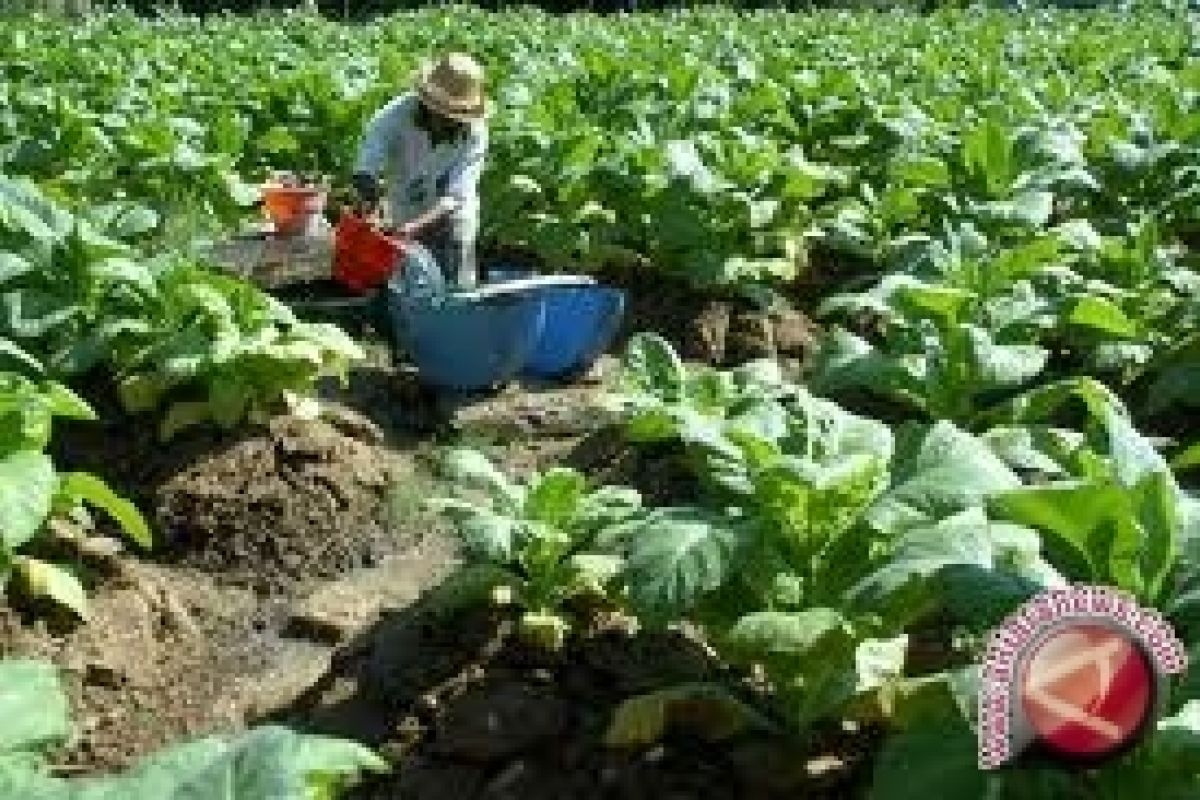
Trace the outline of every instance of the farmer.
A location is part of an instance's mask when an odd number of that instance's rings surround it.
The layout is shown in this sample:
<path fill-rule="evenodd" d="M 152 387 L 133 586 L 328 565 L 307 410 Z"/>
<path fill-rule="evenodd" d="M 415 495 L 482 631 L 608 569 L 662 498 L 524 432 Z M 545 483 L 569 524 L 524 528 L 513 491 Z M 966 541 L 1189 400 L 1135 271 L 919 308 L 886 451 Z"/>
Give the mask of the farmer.
<path fill-rule="evenodd" d="M 486 124 L 487 107 L 481 66 L 469 56 L 453 52 L 420 72 L 415 90 L 398 96 L 377 112 L 369 122 L 356 161 L 354 185 L 361 202 L 375 209 L 381 197 L 380 176 L 386 170 L 391 174 L 388 189 L 391 223 L 400 237 L 417 241 L 429 250 L 447 281 L 465 289 L 475 286 L 477 269 L 475 248 L 479 227 L 479 184 L 488 142 Z"/>

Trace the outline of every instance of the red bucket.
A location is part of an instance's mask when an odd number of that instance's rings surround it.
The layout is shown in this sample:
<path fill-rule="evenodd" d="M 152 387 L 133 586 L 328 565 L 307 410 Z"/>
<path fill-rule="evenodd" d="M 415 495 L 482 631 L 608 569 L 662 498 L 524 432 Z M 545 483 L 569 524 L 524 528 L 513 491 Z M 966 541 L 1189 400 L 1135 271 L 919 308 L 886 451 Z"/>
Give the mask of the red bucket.
<path fill-rule="evenodd" d="M 335 229 L 334 265 L 333 270 L 334 278 L 355 292 L 363 294 L 387 282 L 395 270 L 404 251 L 404 242 L 385 235 L 369 223 L 353 214 L 344 214 Z"/>
<path fill-rule="evenodd" d="M 325 202 L 325 193 L 318 188 L 278 185 L 265 187 L 262 191 L 263 205 L 277 232 L 283 234 L 295 234 L 301 232 L 311 219 L 322 212 Z"/>

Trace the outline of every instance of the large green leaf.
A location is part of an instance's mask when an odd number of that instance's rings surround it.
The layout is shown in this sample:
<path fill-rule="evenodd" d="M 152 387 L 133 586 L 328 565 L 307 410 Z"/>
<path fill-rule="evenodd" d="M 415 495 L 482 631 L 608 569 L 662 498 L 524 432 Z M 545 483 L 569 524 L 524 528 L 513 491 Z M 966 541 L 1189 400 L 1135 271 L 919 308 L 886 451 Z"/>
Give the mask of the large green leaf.
<path fill-rule="evenodd" d="M 976 390 L 999 387 L 1017 386 L 1040 374 L 1048 361 L 1049 353 L 1042 347 L 1034 345 L 996 344 L 987 332 L 970 325 L 966 329 L 971 348 L 972 368 L 980 384 Z"/>
<path fill-rule="evenodd" d="M 0 716 L 5 722 L 0 728 L 0 756 L 16 753 L 44 751 L 66 740 L 70 733 L 68 700 L 61 687 L 56 668 L 51 664 L 39 661 L 0 659 Z"/>
<path fill-rule="evenodd" d="M 818 647 L 831 638 L 851 636 L 851 626 L 846 617 L 835 609 L 817 608 L 799 612 L 759 612 L 746 615 L 738 621 L 726 636 L 729 652 L 738 658 L 746 661 L 782 659 L 802 659 L 811 656 Z"/>
<path fill-rule="evenodd" d="M 963 721 L 956 724 L 946 722 L 908 729 L 891 736 L 886 740 L 876 763 L 869 800 L 925 800 L 933 787 L 941 796 L 975 800 L 987 797 L 988 776 L 979 768 L 977 743 L 971 730 Z"/>
<path fill-rule="evenodd" d="M 754 612 L 739 619 L 721 643 L 721 649 L 737 661 L 764 665 L 794 725 L 804 727 L 834 712 L 861 691 L 873 689 L 899 672 L 905 648 L 901 643 L 861 642 L 852 622 L 839 612 L 829 608 L 816 608 L 798 612 Z"/>
<path fill-rule="evenodd" d="M 963 510 L 982 505 L 991 495 L 1020 487 L 1021 481 L 993 452 L 985 442 L 947 422 L 938 422 L 924 432 L 908 438 L 911 444 L 897 449 L 893 485 L 868 512 L 868 519 L 882 532 L 896 532 L 912 526 L 931 524 Z"/>
<path fill-rule="evenodd" d="M 866 610 L 888 609 L 898 620 L 926 612 L 931 602 L 939 603 L 952 618 L 980 630 L 1001 620 L 1011 609 L 1047 586 L 1065 585 L 1063 577 L 1043 559 L 1040 539 L 1034 531 L 1004 523 L 990 522 L 980 509 L 973 508 L 930 526 L 908 530 L 884 565 L 853 588 L 848 598 Z"/>
<path fill-rule="evenodd" d="M 990 503 L 990 510 L 1004 519 L 1039 530 L 1048 537 L 1047 545 L 1051 560 L 1062 567 L 1074 580 L 1113 584 L 1130 591 L 1142 592 L 1144 575 L 1137 565 L 1146 543 L 1139 534 L 1127 494 L 1121 487 L 1111 484 L 1092 483 L 1028 487 L 994 497 Z"/>
<path fill-rule="evenodd" d="M 993 116 L 965 132 L 962 137 L 963 159 L 965 166 L 981 180 L 988 193 L 994 197 L 1001 197 L 1009 191 L 1016 177 L 1016 167 L 1013 143 L 1004 124 Z"/>
<path fill-rule="evenodd" d="M 257 800 L 264 798 L 297 799 L 333 797 L 331 790 L 339 785 L 348 783 L 362 771 L 380 771 L 385 768 L 382 760 L 359 744 L 330 738 L 297 734 L 283 728 L 269 726 L 255 729 L 232 741 L 212 738 L 177 746 L 153 756 L 122 776 L 83 783 L 72 800 L 113 800 L 136 797 L 159 797 L 168 800 Z"/>
<path fill-rule="evenodd" d="M 8 551 L 15 550 L 33 538 L 41 528 L 50 512 L 57 485 L 57 477 L 49 457 L 41 453 L 26 451 L 18 451 L 0 459 L 0 538 Z"/>
<path fill-rule="evenodd" d="M 738 543 L 737 534 L 729 520 L 701 509 L 684 507 L 661 509 L 641 520 L 630 537 L 627 573 L 631 598 L 636 608 L 652 616 L 659 617 L 686 613 L 707 593 L 716 590 L 729 578 L 732 554 Z"/>
<path fill-rule="evenodd" d="M 515 558 L 518 544 L 519 524 L 515 519 L 488 511 L 468 502 L 452 498 L 438 498 L 430 501 L 430 507 L 452 520 L 467 553 L 475 558 L 496 564 L 508 564 Z"/>
<path fill-rule="evenodd" d="M 856 587 L 851 594 L 861 598 L 886 596 L 903 588 L 913 579 L 930 578 L 950 566 L 967 566 L 990 570 L 994 565 L 993 545 L 987 517 L 979 507 L 968 509 L 931 525 L 913 528 L 905 533 L 886 564 Z"/>

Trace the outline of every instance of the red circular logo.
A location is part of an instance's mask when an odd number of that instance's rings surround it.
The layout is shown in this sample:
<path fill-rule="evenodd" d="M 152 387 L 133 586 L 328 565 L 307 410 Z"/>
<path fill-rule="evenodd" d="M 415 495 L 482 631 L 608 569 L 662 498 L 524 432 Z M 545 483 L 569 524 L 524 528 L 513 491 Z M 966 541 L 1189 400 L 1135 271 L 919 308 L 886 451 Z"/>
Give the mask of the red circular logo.
<path fill-rule="evenodd" d="M 1139 735 L 1152 712 L 1154 697 L 1153 668 L 1145 652 L 1127 633 L 1114 626 L 1097 623 L 1074 623 L 1056 628 L 1029 656 L 1021 672 L 1020 695 L 1026 718 L 1042 744 L 1057 756 L 1071 760 L 1093 761 L 1115 755 Z"/>

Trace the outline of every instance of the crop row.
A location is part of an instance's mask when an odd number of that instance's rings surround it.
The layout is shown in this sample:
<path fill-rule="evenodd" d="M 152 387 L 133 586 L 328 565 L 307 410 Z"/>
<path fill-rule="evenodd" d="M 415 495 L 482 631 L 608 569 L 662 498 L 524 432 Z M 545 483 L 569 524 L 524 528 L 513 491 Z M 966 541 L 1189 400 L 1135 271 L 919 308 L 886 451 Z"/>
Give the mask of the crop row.
<path fill-rule="evenodd" d="M 684 366 L 662 338 L 642 334 L 628 346 L 622 378 L 608 400 L 630 444 L 669 448 L 690 473 L 689 500 L 667 507 L 648 507 L 631 487 L 590 485 L 585 476 L 562 466 L 513 482 L 475 450 L 451 451 L 444 466 L 459 492 L 436 503 L 456 522 L 468 559 L 463 584 L 523 611 L 518 630 L 537 646 L 556 649 L 575 633 L 572 609 L 605 606 L 634 616 L 644 627 L 691 623 L 726 663 L 761 670 L 772 691 L 766 704 L 749 704 L 723 684 L 680 686 L 630 698 L 615 713 L 607 735 L 610 745 L 649 745 L 676 724 L 719 740 L 753 730 L 784 730 L 802 739 L 822 723 L 850 720 L 886 730 L 869 797 L 887 800 L 922 797 L 930 787 L 912 776 L 937 774 L 939 790 L 951 797 L 1116 797 L 1125 793 L 1184 798 L 1200 789 L 1200 685 L 1194 677 L 1167 690 L 1164 715 L 1136 755 L 1077 777 L 1052 768 L 986 773 L 979 770 L 975 732 L 982 658 L 988 635 L 1024 602 L 1044 590 L 1076 584 L 1109 586 L 1164 614 L 1194 653 L 1200 634 L 1196 591 L 1200 583 L 1199 508 L 1109 389 L 1088 378 L 1041 385 L 998 408 L 978 435 L 946 420 L 895 427 L 855 414 L 784 379 L 769 360 L 725 372 Z M 913 658 L 911 639 L 921 632 L 936 634 L 942 654 L 932 663 Z"/>
<path fill-rule="evenodd" d="M 173 231 L 238 219 L 253 194 L 246 186 L 272 168 L 311 170 L 345 179 L 365 119 L 392 94 L 405 89 L 419 60 L 452 46 L 474 52 L 486 63 L 497 104 L 485 191 L 487 237 L 494 243 L 529 246 L 553 267 L 650 264 L 701 284 L 738 285 L 789 280 L 817 253 L 854 253 L 881 267 L 903 258 L 909 238 L 971 223 L 1017 243 L 1064 222 L 1087 221 L 1101 234 L 1125 238 L 1129 224 L 1152 218 L 1169 243 L 1193 234 L 1196 223 L 1197 69 L 1190 59 L 1193 19 L 1182 12 L 945 13 L 935 16 L 711 11 L 611 18 L 450 9 L 413 12 L 363 26 L 345 26 L 306 16 L 206 20 L 103 17 L 65 29 L 42 19 L 8 19 L 0 29 L 0 169 L 33 177 L 73 198 L 102 203 L 121 195 L 153 205 Z"/>

